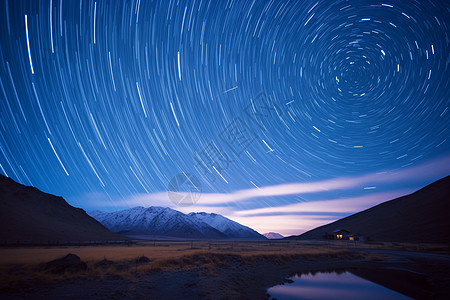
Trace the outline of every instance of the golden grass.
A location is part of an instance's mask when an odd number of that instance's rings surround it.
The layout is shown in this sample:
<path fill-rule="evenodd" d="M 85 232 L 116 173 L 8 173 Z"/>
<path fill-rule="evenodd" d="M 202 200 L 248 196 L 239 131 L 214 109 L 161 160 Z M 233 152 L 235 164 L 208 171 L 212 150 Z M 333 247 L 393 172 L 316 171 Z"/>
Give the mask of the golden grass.
<path fill-rule="evenodd" d="M 282 263 L 300 256 L 308 256 L 335 255 L 343 251 L 341 249 L 312 245 L 301 245 L 296 242 L 211 242 L 197 241 L 195 242 L 142 242 L 138 244 L 129 246 L 118 245 L 100 246 L 35 247 L 31 248 L 0 248 L 0 277 L 3 282 L 19 281 L 25 278 L 31 278 L 41 280 L 49 280 L 53 278 L 65 279 L 82 275 L 93 276 L 101 279 L 111 275 L 118 276 L 131 280 L 137 273 L 176 269 L 181 269 L 201 268 L 206 270 L 213 271 L 219 267 L 226 266 L 231 258 L 239 260 L 243 263 L 252 263 L 258 260 L 264 260 L 276 263 Z M 36 267 L 40 264 L 65 256 L 69 253 L 77 254 L 88 266 L 87 271 L 76 273 L 66 273 L 61 276 L 38 271 Z M 115 262 L 111 266 L 101 267 L 95 267 L 95 263 L 104 259 Z M 136 264 L 135 259 L 141 256 L 146 256 L 152 262 L 143 264 Z"/>
<path fill-rule="evenodd" d="M 389 258 L 385 255 L 370 253 L 357 253 L 350 250 L 355 247 L 381 249 L 409 250 L 420 251 L 426 249 L 431 249 L 437 251 L 448 251 L 448 246 L 385 243 L 381 244 L 357 244 L 345 242 L 277 241 L 250 242 L 242 241 L 209 242 L 205 241 L 185 242 L 174 242 L 161 241 L 157 242 L 142 242 L 129 246 L 121 245 L 91 246 L 43 247 L 23 248 L 0 248 L 0 279 L 3 283 L 23 281 L 29 278 L 46 281 L 57 279 L 62 280 L 82 275 L 93 276 L 102 280 L 110 276 L 119 276 L 125 279 L 133 281 L 140 273 L 173 270 L 183 270 L 195 268 L 200 268 L 212 272 L 221 267 L 231 263 L 250 264 L 257 262 L 267 262 L 275 264 L 282 264 L 300 258 L 310 261 L 358 259 L 382 260 Z M 65 256 L 69 253 L 77 254 L 89 266 L 86 271 L 75 273 L 66 273 L 61 276 L 38 271 L 35 266 Z M 111 260 L 114 264 L 103 267 L 96 267 L 95 263 L 104 259 Z M 141 256 L 145 256 L 150 259 L 151 263 L 136 264 L 135 259 Z"/>
<path fill-rule="evenodd" d="M 98 261 L 105 258 L 114 261 L 121 261 L 133 259 L 140 256 L 145 256 L 153 261 L 175 259 L 185 256 L 208 253 L 218 253 L 237 254 L 243 257 L 265 255 L 306 255 L 336 253 L 336 251 L 349 250 L 355 247 L 361 248 L 440 252 L 449 253 L 449 245 L 406 244 L 394 243 L 362 244 L 346 242 L 272 241 L 252 242 L 240 241 L 206 242 L 208 241 L 178 242 L 157 241 L 159 242 L 143 242 L 129 246 L 120 245 L 88 246 L 42 247 L 0 248 L 0 269 L 12 265 L 34 265 L 56 259 L 70 253 L 76 254 L 84 261 Z"/>
<path fill-rule="evenodd" d="M 131 259 L 141 256 L 145 256 L 153 260 L 176 258 L 192 254 L 214 252 L 221 253 L 256 254 L 279 253 L 303 253 L 306 251 L 323 251 L 323 247 L 309 246 L 296 247 L 296 243 L 290 243 L 264 242 L 260 243 L 256 242 L 199 242 L 185 242 L 151 242 L 128 246 L 79 246 L 57 247 L 11 248 L 0 248 L 0 266 L 15 264 L 28 265 L 34 265 L 56 259 L 70 253 L 76 254 L 84 261 L 97 261 L 105 258 L 109 260 L 116 261 Z"/>

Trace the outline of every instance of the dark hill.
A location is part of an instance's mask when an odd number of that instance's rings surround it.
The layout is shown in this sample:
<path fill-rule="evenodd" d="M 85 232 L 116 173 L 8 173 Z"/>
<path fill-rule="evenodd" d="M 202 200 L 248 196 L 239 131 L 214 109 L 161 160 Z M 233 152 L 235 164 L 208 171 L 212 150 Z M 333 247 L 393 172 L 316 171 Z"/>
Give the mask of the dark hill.
<path fill-rule="evenodd" d="M 90 216 L 82 209 L 73 207 L 66 202 L 63 198 L 45 193 L 35 188 L 22 185 L 0 174 L 0 243 L 40 243 L 57 242 L 61 243 L 68 242 L 83 242 L 93 240 L 111 241 L 112 240 L 125 240 L 126 238 L 110 231 Z"/>
<path fill-rule="evenodd" d="M 409 195 L 390 200 L 368 209 L 320 227 L 316 228 L 298 236 L 292 236 L 287 239 L 321 239 L 326 232 L 331 233 L 335 230 L 342 229 L 368 237 L 374 241 L 409 242 L 450 243 L 450 176 L 447 176 Z"/>

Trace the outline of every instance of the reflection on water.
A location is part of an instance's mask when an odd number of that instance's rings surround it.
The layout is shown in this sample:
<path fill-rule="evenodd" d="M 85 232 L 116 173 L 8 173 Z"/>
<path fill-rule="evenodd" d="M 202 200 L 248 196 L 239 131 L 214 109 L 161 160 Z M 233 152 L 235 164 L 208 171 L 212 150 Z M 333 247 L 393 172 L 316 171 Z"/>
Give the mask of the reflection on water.
<path fill-rule="evenodd" d="M 308 274 L 296 275 L 290 278 L 294 282 L 283 285 L 274 286 L 268 289 L 268 293 L 271 295 L 272 299 L 282 300 L 301 299 L 363 299 L 367 300 L 372 299 L 412 299 L 408 297 L 382 286 L 361 278 L 349 272 L 330 272 L 332 273 L 319 272 L 314 275 Z"/>

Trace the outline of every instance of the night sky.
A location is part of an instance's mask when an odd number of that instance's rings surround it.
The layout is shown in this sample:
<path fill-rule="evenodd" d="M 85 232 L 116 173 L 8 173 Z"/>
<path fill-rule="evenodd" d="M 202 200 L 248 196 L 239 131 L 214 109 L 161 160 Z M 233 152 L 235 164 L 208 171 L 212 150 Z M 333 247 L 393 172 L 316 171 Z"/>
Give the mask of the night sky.
<path fill-rule="evenodd" d="M 283 234 L 294 234 L 415 190 L 450 173 L 450 92 L 449 3 L 445 1 L 180 1 L 70 1 L 62 0 L 30 1 L 0 0 L 0 172 L 19 182 L 65 198 L 70 204 L 87 209 L 113 210 L 135 206 L 169 206 L 184 212 L 199 211 L 218 212 L 262 232 L 277 231 Z M 177 173 L 191 178 L 200 193 L 194 206 L 177 206 L 167 195 L 168 184 Z"/>

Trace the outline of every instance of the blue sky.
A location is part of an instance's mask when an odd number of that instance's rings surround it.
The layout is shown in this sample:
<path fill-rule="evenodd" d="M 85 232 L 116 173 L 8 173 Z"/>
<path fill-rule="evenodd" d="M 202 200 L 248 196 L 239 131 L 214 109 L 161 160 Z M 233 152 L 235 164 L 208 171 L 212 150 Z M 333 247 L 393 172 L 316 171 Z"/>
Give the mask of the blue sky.
<path fill-rule="evenodd" d="M 322 206 L 289 219 L 282 207 L 336 199 L 369 199 L 364 207 L 419 188 L 450 173 L 449 168 L 436 162 L 446 161 L 449 152 L 449 10 L 445 1 L 290 1 L 194 1 L 48 1 L 2 1 L 0 12 L 0 172 L 18 181 L 64 197 L 72 204 L 83 208 L 112 210 L 139 204 L 169 206 L 185 211 L 215 210 L 262 231 L 272 228 L 286 234 L 332 220 L 363 208 L 343 201 L 344 210 L 336 211 Z M 191 174 L 197 181 L 202 194 L 195 206 L 177 207 L 167 196 L 169 181 L 178 174 Z M 309 186 L 325 184 L 331 180 L 345 182 L 344 187 L 311 192 L 296 190 L 292 193 L 270 193 L 271 189 L 286 190 L 288 184 Z M 392 181 L 380 180 L 379 172 L 409 174 Z M 246 200 L 235 199 L 236 194 L 253 191 Z M 269 194 L 255 196 L 254 191 Z M 353 180 L 359 184 L 346 185 Z"/>

